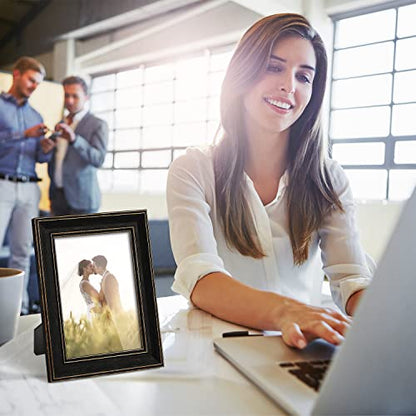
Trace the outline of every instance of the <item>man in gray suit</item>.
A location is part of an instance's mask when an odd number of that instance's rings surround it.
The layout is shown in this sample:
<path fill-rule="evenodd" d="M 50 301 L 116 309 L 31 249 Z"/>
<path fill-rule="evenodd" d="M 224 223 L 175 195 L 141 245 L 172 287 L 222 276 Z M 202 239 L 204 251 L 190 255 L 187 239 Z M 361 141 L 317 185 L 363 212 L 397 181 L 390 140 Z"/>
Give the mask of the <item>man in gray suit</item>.
<path fill-rule="evenodd" d="M 97 178 L 97 170 L 104 162 L 108 140 L 108 127 L 106 122 L 96 117 L 84 108 L 88 98 L 88 87 L 82 78 L 74 76 L 63 79 L 65 98 L 64 104 L 68 113 L 64 120 L 56 125 L 55 130 L 59 135 L 55 140 L 50 140 L 50 146 L 54 148 L 54 153 L 48 168 L 51 183 L 49 192 L 51 203 L 51 211 L 53 215 L 80 214 L 98 212 L 101 200 L 101 195 Z"/>

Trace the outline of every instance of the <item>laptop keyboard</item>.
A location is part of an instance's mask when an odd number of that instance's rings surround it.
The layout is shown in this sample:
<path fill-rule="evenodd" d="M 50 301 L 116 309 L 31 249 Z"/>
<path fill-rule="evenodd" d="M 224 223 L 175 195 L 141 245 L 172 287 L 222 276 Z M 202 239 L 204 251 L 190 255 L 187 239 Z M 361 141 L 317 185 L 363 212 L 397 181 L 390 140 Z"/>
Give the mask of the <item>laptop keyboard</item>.
<path fill-rule="evenodd" d="M 316 391 L 318 391 L 325 374 L 331 360 L 315 360 L 313 361 L 305 361 L 287 362 L 283 362 L 279 363 L 280 367 L 287 370 L 291 374 L 296 377 L 303 382 Z"/>

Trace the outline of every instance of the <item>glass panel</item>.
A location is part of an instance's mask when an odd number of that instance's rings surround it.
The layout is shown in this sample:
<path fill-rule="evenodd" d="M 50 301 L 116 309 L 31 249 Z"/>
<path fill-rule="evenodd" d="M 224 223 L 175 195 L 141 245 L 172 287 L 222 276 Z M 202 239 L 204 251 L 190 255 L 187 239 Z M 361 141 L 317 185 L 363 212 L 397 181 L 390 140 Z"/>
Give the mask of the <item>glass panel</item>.
<path fill-rule="evenodd" d="M 379 165 L 384 163 L 384 155 L 385 147 L 384 143 L 345 143 L 341 144 L 334 144 L 332 148 L 332 157 L 337 160 L 340 164 L 347 165 Z"/>
<path fill-rule="evenodd" d="M 221 134 L 221 132 L 218 132 L 219 128 L 220 125 L 218 121 L 211 121 L 207 123 L 207 142 L 210 144 L 215 143 L 213 142 L 218 143 L 220 136 L 216 137 L 218 135 L 216 134 Z M 216 138 L 216 142 L 215 140 Z"/>
<path fill-rule="evenodd" d="M 354 170 L 346 169 L 345 171 L 349 179 L 354 199 L 385 199 L 386 197 L 387 171 L 383 170 Z"/>
<path fill-rule="evenodd" d="M 108 92 L 100 93 L 96 94 L 92 94 L 90 98 L 91 111 L 96 112 L 108 110 L 114 108 L 114 93 L 115 92 L 112 91 Z"/>
<path fill-rule="evenodd" d="M 207 82 L 207 78 L 205 72 L 200 74 L 195 74 L 188 79 L 182 78 L 177 80 L 175 86 L 175 100 L 187 100 L 204 97 L 208 95 Z"/>
<path fill-rule="evenodd" d="M 164 126 L 150 126 L 143 128 L 142 134 L 143 136 L 143 148 L 148 148 L 169 147 L 172 145 L 171 135 L 172 135 L 172 125 L 166 125 Z"/>
<path fill-rule="evenodd" d="M 117 153 L 115 154 L 114 165 L 115 168 L 138 168 L 140 163 L 140 156 L 139 152 L 123 152 L 121 153 Z"/>
<path fill-rule="evenodd" d="M 390 170 L 389 181 L 389 199 L 394 200 L 404 200 L 409 198 L 413 190 L 416 185 L 416 170 Z"/>
<path fill-rule="evenodd" d="M 182 146 L 201 145 L 206 143 L 206 122 L 200 123 L 177 124 L 173 128 L 173 146 Z"/>
<path fill-rule="evenodd" d="M 115 170 L 113 178 L 113 190 L 118 191 L 122 191 L 137 192 L 139 189 L 139 170 Z"/>
<path fill-rule="evenodd" d="M 112 190 L 113 184 L 113 172 L 114 171 L 110 170 L 99 169 L 97 173 L 98 183 L 99 181 L 100 190 L 103 192 L 107 192 Z"/>
<path fill-rule="evenodd" d="M 393 42 L 388 42 L 380 44 L 372 45 L 337 51 L 334 53 L 334 68 L 333 72 L 334 78 L 350 77 L 391 71 L 393 67 Z"/>
<path fill-rule="evenodd" d="M 144 75 L 144 83 L 154 82 L 158 82 L 173 79 L 174 73 L 174 68 L 172 64 L 163 64 L 165 65 L 150 66 L 145 68 Z"/>
<path fill-rule="evenodd" d="M 207 95 L 207 83 L 208 61 L 207 56 L 189 59 L 177 62 L 176 67 L 176 77 L 177 79 L 175 87 L 175 100 L 186 100 L 203 97 Z"/>
<path fill-rule="evenodd" d="M 102 91 L 110 90 L 115 88 L 115 74 L 108 74 L 110 75 L 106 75 L 93 78 L 91 88 L 91 93 Z"/>
<path fill-rule="evenodd" d="M 162 150 L 160 151 L 144 151 L 142 154 L 142 167 L 145 168 L 168 167 L 171 161 L 171 150 Z"/>
<path fill-rule="evenodd" d="M 124 71 L 117 73 L 117 88 L 121 88 L 125 87 L 136 86 L 140 85 L 142 81 L 142 71 L 140 68 L 136 68 L 138 69 L 135 69 Z"/>
<path fill-rule="evenodd" d="M 208 60 L 206 56 L 201 56 L 195 58 L 187 59 L 176 62 L 176 79 L 185 79 L 192 80 L 194 77 L 199 78 L 207 73 L 208 67 Z"/>
<path fill-rule="evenodd" d="M 113 165 L 113 153 L 109 152 L 107 153 L 106 153 L 104 162 L 102 166 L 104 168 L 111 168 Z"/>
<path fill-rule="evenodd" d="M 389 104 L 391 99 L 391 95 L 392 75 L 379 75 L 377 76 L 366 77 L 360 78 L 334 81 L 332 85 L 332 106 L 335 108 L 341 108 L 365 106 L 383 104 Z M 357 94 L 357 92 L 365 92 L 366 92 Z"/>
<path fill-rule="evenodd" d="M 205 121 L 207 117 L 207 103 L 205 99 L 203 100 L 196 100 L 185 102 L 177 102 L 175 106 L 175 123 L 183 123 L 197 121 Z"/>
<path fill-rule="evenodd" d="M 116 110 L 115 115 L 116 127 L 119 128 L 123 128 L 138 127 L 140 124 L 140 109 L 138 108 L 133 108 L 131 109 L 120 109 Z"/>
<path fill-rule="evenodd" d="M 108 143 L 107 150 L 112 150 L 114 149 L 115 139 L 114 135 L 114 131 L 110 131 L 109 134 L 109 139 Z"/>
<path fill-rule="evenodd" d="M 173 100 L 173 82 L 164 82 L 162 83 L 146 84 L 144 87 L 144 96 L 143 100 L 145 105 L 153 104 L 166 103 L 171 103 Z"/>
<path fill-rule="evenodd" d="M 208 120 L 212 120 L 218 122 L 220 119 L 220 97 L 212 97 L 208 99 Z"/>
<path fill-rule="evenodd" d="M 109 129 L 112 130 L 114 129 L 114 112 L 112 111 L 108 111 L 106 112 L 102 112 L 94 114 L 99 118 L 107 122 Z"/>
<path fill-rule="evenodd" d="M 170 104 L 151 105 L 143 107 L 143 125 L 168 124 L 172 123 L 172 104 L 168 103 Z"/>
<path fill-rule="evenodd" d="M 168 170 L 145 170 L 141 171 L 141 192 L 156 193 L 164 193 L 166 190 L 166 186 Z"/>
<path fill-rule="evenodd" d="M 219 96 L 221 92 L 222 83 L 225 75 L 225 72 L 217 72 L 213 73 L 210 73 L 208 77 L 208 95 L 211 96 Z"/>
<path fill-rule="evenodd" d="M 414 53 L 416 48 L 416 38 L 408 38 L 410 39 L 405 39 L 397 41 L 396 46 L 396 53 L 395 70 L 403 70 L 416 68 L 416 54 Z"/>
<path fill-rule="evenodd" d="M 384 107 L 368 108 L 332 111 L 330 135 L 332 139 L 347 138 L 374 137 L 385 137 L 389 134 L 390 116 L 390 107 Z"/>
<path fill-rule="evenodd" d="M 408 71 L 395 74 L 394 90 L 394 102 L 397 103 L 403 102 L 416 101 L 416 71 Z"/>
<path fill-rule="evenodd" d="M 416 141 L 397 141 L 395 144 L 394 162 L 398 164 L 416 164 Z"/>
<path fill-rule="evenodd" d="M 142 103 L 142 87 L 133 87 L 125 89 L 116 89 L 116 104 L 117 108 L 124 108 L 139 107 Z"/>
<path fill-rule="evenodd" d="M 232 51 L 231 50 L 226 52 L 220 53 L 215 53 L 211 55 L 210 60 L 210 71 L 225 71 L 231 59 L 232 55 Z"/>
<path fill-rule="evenodd" d="M 398 9 L 398 24 L 397 35 L 399 38 L 414 35 L 416 34 L 416 27 L 415 23 L 416 19 L 416 5 L 411 5 L 403 7 Z"/>
<path fill-rule="evenodd" d="M 186 149 L 175 149 L 173 152 L 173 159 L 175 159 L 182 155 L 184 155 L 186 153 Z"/>
<path fill-rule="evenodd" d="M 140 129 L 130 129 L 128 130 L 117 130 L 115 133 L 115 150 L 123 150 L 136 149 L 140 148 Z"/>
<path fill-rule="evenodd" d="M 416 116 L 415 118 L 416 110 L 416 104 L 406 104 L 402 105 L 393 105 L 392 130 L 392 134 L 396 136 L 407 135 L 411 135 L 416 133 Z"/>
<path fill-rule="evenodd" d="M 357 45 L 382 41 L 393 39 L 395 35 L 396 11 L 393 9 L 367 14 L 338 21 L 336 25 L 336 32 L 335 47 L 337 48 L 348 47 Z"/>

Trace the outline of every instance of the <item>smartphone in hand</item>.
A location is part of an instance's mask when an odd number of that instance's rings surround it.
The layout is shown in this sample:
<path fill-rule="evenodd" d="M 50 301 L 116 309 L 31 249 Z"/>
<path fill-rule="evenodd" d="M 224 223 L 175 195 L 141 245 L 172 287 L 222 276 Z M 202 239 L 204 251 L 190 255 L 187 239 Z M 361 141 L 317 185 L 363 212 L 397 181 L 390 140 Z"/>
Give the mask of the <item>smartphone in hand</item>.
<path fill-rule="evenodd" d="M 55 131 L 47 138 L 53 141 L 56 141 L 58 137 L 62 135 L 63 134 L 59 131 Z"/>

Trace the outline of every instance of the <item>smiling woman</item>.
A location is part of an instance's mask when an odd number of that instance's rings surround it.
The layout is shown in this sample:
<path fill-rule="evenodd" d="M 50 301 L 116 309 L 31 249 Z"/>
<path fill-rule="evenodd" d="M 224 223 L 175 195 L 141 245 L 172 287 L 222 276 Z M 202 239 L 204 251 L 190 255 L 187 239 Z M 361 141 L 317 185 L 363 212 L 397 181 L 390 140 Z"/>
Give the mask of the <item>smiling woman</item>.
<path fill-rule="evenodd" d="M 276 134 L 285 132 L 279 140 L 279 146 L 286 146 L 289 135 L 289 128 L 300 116 L 309 102 L 312 94 L 312 85 L 316 63 L 315 52 L 309 40 L 297 37 L 288 37 L 278 42 L 273 51 L 267 68 L 263 75 L 244 97 L 244 105 L 246 120 L 247 137 L 252 146 L 258 134 L 258 129 L 262 130 L 263 140 L 270 140 L 275 141 Z M 276 194 L 277 188 L 271 192 Z M 265 112 L 265 106 L 270 110 Z"/>
<path fill-rule="evenodd" d="M 203 149 L 192 149 L 172 163 L 168 176 L 167 199 L 173 252 L 178 265 L 173 289 L 187 297 L 197 306 L 221 318 L 253 328 L 282 330 L 284 341 L 301 349 L 312 339 L 320 337 L 334 344 L 340 343 L 351 319 L 338 311 L 319 307 L 323 269 L 330 281 L 333 298 L 343 312 L 352 315 L 364 287 L 368 285 L 372 272 L 358 239 L 352 196 L 346 176 L 338 164 L 325 158 L 319 117 L 326 84 L 327 58 L 321 38 L 304 17 L 296 14 L 279 14 L 262 18 L 246 32 L 237 47 L 227 70 L 221 91 L 221 120 L 222 134 L 218 145 Z"/>

